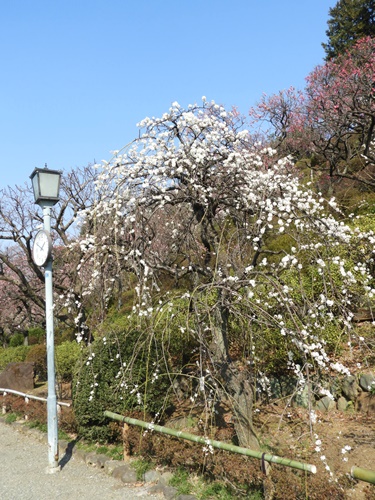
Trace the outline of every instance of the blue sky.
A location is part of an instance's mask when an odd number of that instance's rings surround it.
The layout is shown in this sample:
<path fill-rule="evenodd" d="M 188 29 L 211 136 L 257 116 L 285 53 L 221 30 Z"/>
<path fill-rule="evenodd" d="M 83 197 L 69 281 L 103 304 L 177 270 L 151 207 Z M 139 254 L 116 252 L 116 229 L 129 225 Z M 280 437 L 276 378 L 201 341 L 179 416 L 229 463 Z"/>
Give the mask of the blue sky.
<path fill-rule="evenodd" d="M 336 0 L 209 0 L 13 0 L 1 2 L 0 27 L 0 57 L 1 65 L 0 88 L 0 188 L 24 184 L 35 167 L 43 167 L 45 163 L 52 169 L 65 169 L 111 158 L 110 151 L 121 148 L 138 135 L 136 124 L 146 116 L 158 116 L 166 111 L 174 100 L 185 106 L 200 101 L 203 95 L 229 108 L 235 104 L 243 114 L 259 100 L 263 92 L 271 94 L 290 86 L 303 88 L 305 78 L 314 67 L 323 62 L 324 54 L 321 43 L 325 41 L 329 8 L 336 4 Z"/>

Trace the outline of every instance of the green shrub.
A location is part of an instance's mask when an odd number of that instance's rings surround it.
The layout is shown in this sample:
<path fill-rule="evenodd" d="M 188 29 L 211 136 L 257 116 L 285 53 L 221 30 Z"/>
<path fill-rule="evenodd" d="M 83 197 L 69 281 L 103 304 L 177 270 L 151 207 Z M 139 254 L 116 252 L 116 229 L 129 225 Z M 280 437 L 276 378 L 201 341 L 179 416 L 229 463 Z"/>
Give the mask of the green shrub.
<path fill-rule="evenodd" d="M 75 341 L 66 341 L 56 347 L 55 350 L 56 372 L 60 380 L 68 382 L 72 381 L 75 367 L 79 358 L 81 354 L 82 349 L 80 345 Z"/>
<path fill-rule="evenodd" d="M 31 347 L 25 359 L 25 361 L 34 363 L 35 376 L 38 377 L 38 381 L 43 381 L 47 380 L 47 359 L 46 346 L 39 344 Z"/>
<path fill-rule="evenodd" d="M 9 346 L 12 347 L 22 346 L 24 343 L 24 335 L 21 333 L 16 333 L 11 337 L 9 342 Z"/>
<path fill-rule="evenodd" d="M 3 370 L 9 363 L 14 362 L 24 362 L 27 355 L 31 347 L 20 345 L 22 346 L 4 348 L 0 348 L 0 370 Z"/>
<path fill-rule="evenodd" d="M 45 337 L 45 330 L 41 327 L 32 327 L 28 329 L 28 331 L 29 345 L 33 345 L 42 343 L 44 341 Z"/>
<path fill-rule="evenodd" d="M 112 441 L 114 437 L 113 429 L 108 425 L 103 413 L 108 410 L 122 414 L 134 410 L 142 411 L 153 414 L 159 411 L 165 405 L 169 384 L 169 378 L 162 376 L 162 366 L 159 366 L 158 350 L 154 340 L 135 330 L 126 332 L 112 333 L 100 339 L 95 340 L 90 347 L 90 352 L 81 358 L 81 365 L 74 378 L 73 387 L 73 402 L 80 435 L 85 438 L 100 442 Z"/>

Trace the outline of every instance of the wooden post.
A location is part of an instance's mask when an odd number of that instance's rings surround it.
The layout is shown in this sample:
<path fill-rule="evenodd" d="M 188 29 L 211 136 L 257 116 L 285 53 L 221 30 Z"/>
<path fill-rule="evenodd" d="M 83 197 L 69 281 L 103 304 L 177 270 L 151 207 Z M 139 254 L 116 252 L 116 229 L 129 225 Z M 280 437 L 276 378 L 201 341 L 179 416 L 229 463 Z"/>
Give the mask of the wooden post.
<path fill-rule="evenodd" d="M 129 461 L 130 459 L 130 452 L 129 433 L 129 426 L 128 424 L 124 422 L 122 436 L 123 434 L 123 458 L 125 462 Z"/>

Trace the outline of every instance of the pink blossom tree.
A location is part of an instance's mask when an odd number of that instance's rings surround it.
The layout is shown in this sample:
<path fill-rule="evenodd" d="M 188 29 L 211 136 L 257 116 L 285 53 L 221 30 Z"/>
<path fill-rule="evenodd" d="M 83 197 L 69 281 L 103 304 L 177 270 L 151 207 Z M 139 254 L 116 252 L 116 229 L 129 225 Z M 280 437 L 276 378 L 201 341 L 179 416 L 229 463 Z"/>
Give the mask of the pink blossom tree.
<path fill-rule="evenodd" d="M 270 97 L 265 96 L 256 108 L 249 111 L 251 115 L 270 124 L 269 138 L 282 146 L 283 150 L 300 158 L 311 158 L 314 154 L 315 162 L 307 162 L 311 167 L 327 171 L 331 177 L 346 178 L 364 183 L 373 189 L 375 185 L 375 173 L 374 169 L 375 153 L 373 146 L 375 119 L 375 40 L 368 37 L 360 40 L 347 52 L 314 69 L 307 78 L 307 84 L 304 93 L 290 89 Z"/>

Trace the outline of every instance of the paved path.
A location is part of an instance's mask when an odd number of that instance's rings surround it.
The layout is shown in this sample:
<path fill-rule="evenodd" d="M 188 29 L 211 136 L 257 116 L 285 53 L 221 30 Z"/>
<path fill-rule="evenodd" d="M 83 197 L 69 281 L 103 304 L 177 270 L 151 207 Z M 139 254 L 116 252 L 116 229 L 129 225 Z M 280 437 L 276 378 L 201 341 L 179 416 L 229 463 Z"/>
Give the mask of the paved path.
<path fill-rule="evenodd" d="M 49 500 L 53 499 L 70 500 L 88 500 L 136 499 L 140 498 L 152 500 L 161 499 L 156 496 L 147 494 L 145 487 L 128 487 L 119 480 L 106 475 L 103 471 L 87 465 L 73 455 L 60 472 L 53 474 L 47 474 L 46 470 L 48 463 L 48 445 L 39 441 L 36 436 L 25 434 L 13 426 L 6 424 L 0 420 L 0 500 Z"/>

